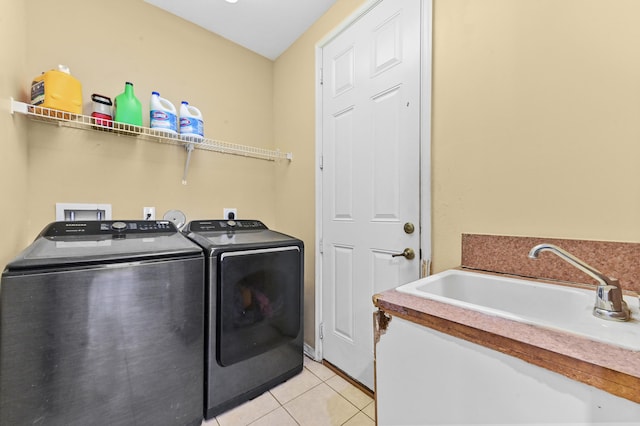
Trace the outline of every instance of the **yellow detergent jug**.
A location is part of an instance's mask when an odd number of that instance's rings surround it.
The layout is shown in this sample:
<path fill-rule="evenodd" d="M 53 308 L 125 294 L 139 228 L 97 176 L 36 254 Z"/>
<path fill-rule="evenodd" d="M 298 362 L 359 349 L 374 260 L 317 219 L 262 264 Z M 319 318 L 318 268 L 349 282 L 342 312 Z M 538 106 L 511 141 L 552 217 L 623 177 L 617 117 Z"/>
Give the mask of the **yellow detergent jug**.
<path fill-rule="evenodd" d="M 57 70 L 54 69 L 43 73 L 39 76 L 33 79 L 31 87 L 31 104 L 37 106 L 79 114 L 82 114 L 82 87 L 80 82 L 70 74 L 69 68 L 63 65 L 59 65 Z"/>

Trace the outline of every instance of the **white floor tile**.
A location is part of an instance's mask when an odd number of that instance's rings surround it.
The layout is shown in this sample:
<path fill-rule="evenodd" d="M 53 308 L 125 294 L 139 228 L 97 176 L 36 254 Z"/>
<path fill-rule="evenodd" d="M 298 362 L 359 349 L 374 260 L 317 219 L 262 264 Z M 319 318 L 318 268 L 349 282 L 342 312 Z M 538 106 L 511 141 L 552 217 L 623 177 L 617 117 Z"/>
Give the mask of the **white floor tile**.
<path fill-rule="evenodd" d="M 284 405 L 285 408 L 301 426 L 337 426 L 341 425 L 355 415 L 359 411 L 356 407 L 335 391 L 326 384 L 322 383 L 289 402 Z"/>
<path fill-rule="evenodd" d="M 305 357 L 304 362 L 304 367 L 306 368 L 323 381 L 325 381 L 336 375 L 333 371 L 322 364 Z"/>
<path fill-rule="evenodd" d="M 375 401 L 373 401 L 363 409 L 362 408 L 362 412 L 375 421 L 375 417 L 376 413 L 375 408 Z"/>
<path fill-rule="evenodd" d="M 298 424 L 284 408 L 280 407 L 254 422 L 249 425 L 253 426 L 297 426 Z"/>
<path fill-rule="evenodd" d="M 326 381 L 329 386 L 339 393 L 353 404 L 360 410 L 364 408 L 373 401 L 373 399 L 356 387 L 341 377 L 337 375 Z"/>
<path fill-rule="evenodd" d="M 361 412 L 360 412 L 346 422 L 345 421 L 344 426 L 375 426 L 375 422 L 370 418 L 368 416 Z"/>
<path fill-rule="evenodd" d="M 216 419 L 220 426 L 245 426 L 269 413 L 281 406 L 278 402 L 269 392 L 265 392 L 265 393 L 256 398 L 220 415 Z"/>
<path fill-rule="evenodd" d="M 205 426 L 219 426 L 219 424 L 215 418 L 208 420 L 203 420 L 202 424 L 200 425 Z"/>
<path fill-rule="evenodd" d="M 270 390 L 270 392 L 277 400 L 280 404 L 284 404 L 289 401 L 297 397 L 321 383 L 320 379 L 309 371 L 304 368 L 301 373 L 276 387 Z"/>
<path fill-rule="evenodd" d="M 303 372 L 258 397 L 213 419 L 203 422 L 201 426 L 325 426 L 375 426 L 375 403 L 372 398 L 322 364 L 305 357 Z"/>

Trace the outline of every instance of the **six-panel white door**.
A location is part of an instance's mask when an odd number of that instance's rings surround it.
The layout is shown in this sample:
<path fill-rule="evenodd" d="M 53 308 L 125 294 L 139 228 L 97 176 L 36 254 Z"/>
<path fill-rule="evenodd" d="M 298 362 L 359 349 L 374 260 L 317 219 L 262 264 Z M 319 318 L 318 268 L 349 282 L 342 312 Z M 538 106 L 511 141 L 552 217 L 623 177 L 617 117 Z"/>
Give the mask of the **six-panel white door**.
<path fill-rule="evenodd" d="M 421 0 L 383 0 L 322 48 L 323 85 L 322 90 L 322 284 L 322 357 L 373 390 L 373 358 L 372 295 L 376 293 L 419 278 L 420 262 L 420 106 Z M 413 250 L 415 258 L 392 255 L 402 253 L 407 249 Z"/>

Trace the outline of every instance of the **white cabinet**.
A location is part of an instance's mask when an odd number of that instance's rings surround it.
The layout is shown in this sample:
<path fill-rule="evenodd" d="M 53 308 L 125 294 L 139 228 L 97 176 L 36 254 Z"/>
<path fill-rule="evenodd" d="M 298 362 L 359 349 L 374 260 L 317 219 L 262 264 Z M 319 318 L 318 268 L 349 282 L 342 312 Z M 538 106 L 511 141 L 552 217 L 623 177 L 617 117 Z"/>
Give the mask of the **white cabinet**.
<path fill-rule="evenodd" d="M 640 404 L 624 399 L 513 357 L 393 316 L 387 328 L 376 344 L 376 390 L 378 425 L 415 425 L 470 424 L 477 425 L 590 424 L 594 423 L 639 425 L 640 419 Z"/>

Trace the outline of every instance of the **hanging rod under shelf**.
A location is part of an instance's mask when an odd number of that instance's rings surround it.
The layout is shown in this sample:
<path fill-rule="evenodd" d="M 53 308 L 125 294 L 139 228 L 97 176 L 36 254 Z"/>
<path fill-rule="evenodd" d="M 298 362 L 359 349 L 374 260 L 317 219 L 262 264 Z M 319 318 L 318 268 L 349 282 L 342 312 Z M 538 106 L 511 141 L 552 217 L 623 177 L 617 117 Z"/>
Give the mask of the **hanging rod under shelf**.
<path fill-rule="evenodd" d="M 26 115 L 38 121 L 56 123 L 60 126 L 97 131 L 104 131 L 138 137 L 161 143 L 187 146 L 191 145 L 195 148 L 205 150 L 272 161 L 281 160 L 293 161 L 293 153 L 285 153 L 280 151 L 242 145 L 204 138 L 200 141 L 186 140 L 181 139 L 177 136 L 158 130 L 119 122 L 102 120 L 89 116 L 40 107 L 17 101 L 11 98 L 11 113 L 18 113 Z"/>

